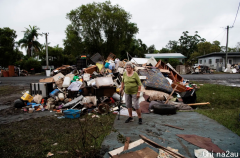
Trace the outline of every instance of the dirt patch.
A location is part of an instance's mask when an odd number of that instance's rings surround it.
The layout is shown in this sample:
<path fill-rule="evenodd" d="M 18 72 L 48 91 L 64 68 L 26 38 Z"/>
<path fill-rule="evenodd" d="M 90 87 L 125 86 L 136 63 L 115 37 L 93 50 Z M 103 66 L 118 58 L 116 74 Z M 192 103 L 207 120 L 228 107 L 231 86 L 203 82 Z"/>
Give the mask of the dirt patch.
<path fill-rule="evenodd" d="M 22 94 L 23 96 L 22 92 L 29 90 L 29 86 L 19 85 L 4 85 L 0 86 L 0 106 L 5 106 L 3 107 L 9 106 L 9 108 L 4 108 L 1 110 L 0 111 L 0 119 L 1 121 L 1 117 L 5 117 L 11 115 L 16 115 L 24 113 L 21 109 L 14 108 L 14 101 L 17 99 L 21 98 Z"/>

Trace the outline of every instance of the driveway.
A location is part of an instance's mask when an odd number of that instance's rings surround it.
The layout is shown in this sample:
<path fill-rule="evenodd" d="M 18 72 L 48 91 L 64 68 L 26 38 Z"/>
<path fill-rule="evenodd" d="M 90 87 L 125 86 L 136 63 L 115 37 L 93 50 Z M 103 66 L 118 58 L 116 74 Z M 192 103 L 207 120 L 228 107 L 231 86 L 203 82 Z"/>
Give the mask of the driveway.
<path fill-rule="evenodd" d="M 167 147 L 171 147 L 175 149 L 178 149 L 179 153 L 187 157 L 194 157 L 194 149 L 200 149 L 200 148 L 176 136 L 176 134 L 197 135 L 203 137 L 211 138 L 212 142 L 222 149 L 222 150 L 240 154 L 240 137 L 222 125 L 221 126 L 218 122 L 196 112 L 179 112 L 174 115 L 161 115 L 150 113 L 152 114 L 143 114 L 143 125 L 138 125 L 137 117 L 134 117 L 135 121 L 128 123 L 123 122 L 128 118 L 125 116 L 120 116 L 120 121 L 116 118 L 114 124 L 114 128 L 121 134 L 125 137 L 130 137 L 131 142 L 135 141 L 140 139 L 139 134 L 143 135 L 162 146 Z M 106 152 L 104 157 L 107 158 L 109 157 L 108 152 L 125 145 L 117 140 L 118 132 L 111 132 L 105 139 L 102 145 L 102 149 Z M 167 124 L 178 127 L 185 129 L 181 130 L 165 126 L 162 124 Z M 184 148 L 178 140 L 179 138 L 184 145 L 185 145 L 191 156 L 189 156 Z M 141 149 L 141 146 L 131 150 L 132 151 Z M 142 148 L 146 146 L 146 145 L 142 145 Z M 156 153 L 159 151 L 155 149 Z M 217 157 L 216 155 L 213 157 Z"/>
<path fill-rule="evenodd" d="M 192 81 L 197 81 L 205 83 L 217 84 L 229 86 L 240 87 L 240 74 L 191 74 L 187 75 L 181 75 L 183 78 Z"/>

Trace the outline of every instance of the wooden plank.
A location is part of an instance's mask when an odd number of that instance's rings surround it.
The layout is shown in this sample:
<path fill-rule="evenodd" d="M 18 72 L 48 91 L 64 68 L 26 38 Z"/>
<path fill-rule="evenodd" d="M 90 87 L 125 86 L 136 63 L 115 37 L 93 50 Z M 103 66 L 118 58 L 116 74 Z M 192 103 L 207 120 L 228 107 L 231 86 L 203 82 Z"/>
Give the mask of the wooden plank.
<path fill-rule="evenodd" d="M 178 86 L 177 84 L 167 99 L 165 103 L 166 104 L 167 104 L 170 98 Z"/>
<path fill-rule="evenodd" d="M 130 137 L 126 137 L 126 139 L 123 151 L 128 150 L 130 141 Z"/>
<path fill-rule="evenodd" d="M 185 129 L 178 127 L 166 124 L 162 124 L 165 126 L 166 126 L 178 129 L 183 130 Z"/>
<path fill-rule="evenodd" d="M 170 71 L 165 69 L 160 69 L 159 68 L 160 72 L 165 73 L 170 73 Z"/>
<path fill-rule="evenodd" d="M 206 105 L 211 103 L 207 102 L 204 102 L 206 103 L 200 103 L 188 104 L 186 104 L 190 106 L 201 105 Z"/>
<path fill-rule="evenodd" d="M 128 150 L 129 149 L 131 149 L 139 145 L 144 143 L 145 142 L 141 139 L 138 140 L 133 142 L 129 144 Z M 121 147 L 116 149 L 109 152 L 110 156 L 113 156 L 118 154 L 122 152 L 124 148 L 124 146 Z"/>
<path fill-rule="evenodd" d="M 158 153 L 148 147 L 144 148 L 143 149 L 132 152 L 127 153 L 113 156 L 113 158 L 156 158 L 158 155 Z"/>
<path fill-rule="evenodd" d="M 155 147 L 160 148 L 174 157 L 186 158 L 184 156 L 178 153 L 172 151 L 158 144 L 153 141 L 142 135 L 139 135 L 143 140 L 155 146 Z"/>
<path fill-rule="evenodd" d="M 39 82 L 54 82 L 54 81 L 53 77 L 49 78 L 40 79 Z"/>

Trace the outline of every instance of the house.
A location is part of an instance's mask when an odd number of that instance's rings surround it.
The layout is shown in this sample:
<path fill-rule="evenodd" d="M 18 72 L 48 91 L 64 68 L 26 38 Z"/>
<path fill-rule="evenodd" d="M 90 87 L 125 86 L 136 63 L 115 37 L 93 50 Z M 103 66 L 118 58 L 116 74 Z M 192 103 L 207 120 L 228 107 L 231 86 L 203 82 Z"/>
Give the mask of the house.
<path fill-rule="evenodd" d="M 204 65 L 208 66 L 213 69 L 217 69 L 222 67 L 226 67 L 225 66 L 226 53 L 224 52 L 215 52 L 213 53 L 212 53 L 197 57 L 198 59 L 198 64 L 200 65 Z M 240 52 L 228 52 L 227 59 L 227 64 L 236 64 L 240 63 Z"/>
<path fill-rule="evenodd" d="M 186 57 L 180 53 L 158 53 L 156 54 L 145 54 L 145 57 L 148 58 L 154 57 L 156 59 L 167 59 L 171 58 L 175 59 L 179 59 L 180 62 L 184 62 L 183 61 Z"/>

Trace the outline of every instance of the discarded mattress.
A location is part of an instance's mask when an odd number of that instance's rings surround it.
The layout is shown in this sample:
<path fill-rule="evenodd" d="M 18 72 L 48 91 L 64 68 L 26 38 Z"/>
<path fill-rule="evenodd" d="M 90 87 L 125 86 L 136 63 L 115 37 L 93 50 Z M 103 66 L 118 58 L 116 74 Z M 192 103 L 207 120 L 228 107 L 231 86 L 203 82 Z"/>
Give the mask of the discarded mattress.
<path fill-rule="evenodd" d="M 166 79 L 160 71 L 161 70 L 155 69 L 151 69 L 149 70 L 139 70 L 139 74 L 142 76 L 147 76 L 147 80 L 142 82 L 142 84 L 146 87 L 157 90 L 165 92 L 170 94 L 172 91 L 173 90 L 167 79 Z"/>

